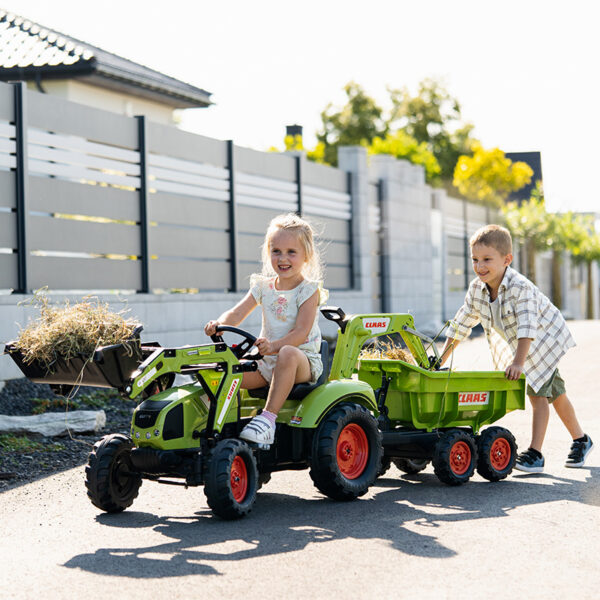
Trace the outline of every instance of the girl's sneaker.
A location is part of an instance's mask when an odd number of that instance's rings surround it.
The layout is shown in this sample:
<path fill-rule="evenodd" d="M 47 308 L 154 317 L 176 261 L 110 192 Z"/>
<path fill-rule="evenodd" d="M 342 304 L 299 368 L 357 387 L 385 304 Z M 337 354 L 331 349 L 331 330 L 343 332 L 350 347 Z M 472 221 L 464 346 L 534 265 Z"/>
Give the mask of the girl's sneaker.
<path fill-rule="evenodd" d="M 275 432 L 276 428 L 268 419 L 260 415 L 258 415 L 251 420 L 243 429 L 240 434 L 240 439 L 250 442 L 256 443 L 260 446 L 269 446 L 274 443 Z"/>
<path fill-rule="evenodd" d="M 526 472 L 533 473 L 539 473 L 543 472 L 545 462 L 543 457 L 530 448 L 526 451 L 519 454 L 515 463 L 515 469 Z"/>
<path fill-rule="evenodd" d="M 576 468 L 583 467 L 587 457 L 594 447 L 593 442 L 587 433 L 584 441 L 573 441 L 567 460 L 565 463 L 565 467 Z"/>

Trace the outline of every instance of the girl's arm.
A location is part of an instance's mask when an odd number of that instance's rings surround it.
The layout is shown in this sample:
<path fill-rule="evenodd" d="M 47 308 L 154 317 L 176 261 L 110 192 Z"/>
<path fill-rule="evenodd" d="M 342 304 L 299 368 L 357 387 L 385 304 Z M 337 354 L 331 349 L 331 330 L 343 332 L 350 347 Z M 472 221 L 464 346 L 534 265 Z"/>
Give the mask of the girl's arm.
<path fill-rule="evenodd" d="M 284 345 L 298 346 L 302 344 L 306 341 L 315 319 L 318 307 L 320 293 L 317 289 L 312 296 L 302 303 L 299 308 L 295 326 L 284 336 L 277 340 L 269 340 L 265 338 L 258 338 L 256 345 L 262 355 L 268 355 L 277 354 Z"/>
<path fill-rule="evenodd" d="M 236 326 L 240 324 L 257 305 L 257 302 L 251 292 L 249 291 L 240 302 L 230 309 L 226 311 L 216 320 L 209 321 L 205 326 L 204 330 L 206 335 L 210 336 L 214 334 L 215 330 L 218 325 L 229 325 Z"/>

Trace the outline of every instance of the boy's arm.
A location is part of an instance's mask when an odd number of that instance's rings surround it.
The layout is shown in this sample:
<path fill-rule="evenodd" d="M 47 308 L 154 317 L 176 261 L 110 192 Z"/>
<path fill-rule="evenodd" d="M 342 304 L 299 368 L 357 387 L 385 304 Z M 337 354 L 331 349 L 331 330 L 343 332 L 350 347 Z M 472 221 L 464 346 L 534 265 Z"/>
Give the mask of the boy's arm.
<path fill-rule="evenodd" d="M 531 338 L 519 338 L 518 340 L 517 347 L 512 364 L 507 367 L 505 371 L 506 377 L 510 380 L 515 380 L 519 378 L 524 369 L 524 363 L 529 351 L 532 340 Z"/>

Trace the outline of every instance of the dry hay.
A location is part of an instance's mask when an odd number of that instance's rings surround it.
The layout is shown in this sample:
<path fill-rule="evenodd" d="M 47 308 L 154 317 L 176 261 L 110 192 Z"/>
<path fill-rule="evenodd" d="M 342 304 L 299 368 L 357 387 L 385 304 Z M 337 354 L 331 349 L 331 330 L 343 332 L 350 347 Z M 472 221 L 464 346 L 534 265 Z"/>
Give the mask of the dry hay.
<path fill-rule="evenodd" d="M 402 348 L 391 343 L 382 343 L 373 347 L 367 348 L 363 348 L 360 353 L 359 359 L 385 359 L 400 360 L 412 364 L 416 364 L 410 352 Z"/>
<path fill-rule="evenodd" d="M 78 303 L 71 304 L 67 301 L 63 306 L 53 306 L 49 304 L 47 296 L 38 292 L 30 303 L 40 309 L 40 317 L 21 330 L 14 346 L 22 353 L 25 364 L 30 364 L 36 360 L 47 369 L 59 358 L 66 360 L 79 355 L 90 358 L 98 347 L 121 343 L 132 338 L 134 330 L 141 324 L 135 320 L 123 318 L 124 311 L 116 313 L 111 311 L 107 303 L 101 303 L 97 298 L 87 297 Z"/>

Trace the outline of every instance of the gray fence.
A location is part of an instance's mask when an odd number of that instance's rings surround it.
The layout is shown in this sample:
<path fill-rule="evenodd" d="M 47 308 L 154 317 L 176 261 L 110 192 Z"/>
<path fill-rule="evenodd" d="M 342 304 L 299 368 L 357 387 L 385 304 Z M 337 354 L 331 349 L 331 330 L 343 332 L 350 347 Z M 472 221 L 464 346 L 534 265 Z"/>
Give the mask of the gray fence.
<path fill-rule="evenodd" d="M 299 156 L 264 153 L 146 121 L 144 117 L 129 118 L 27 90 L 22 84 L 0 84 L 0 289 L 12 289 L 22 293 L 45 286 L 53 290 L 159 291 L 180 290 L 205 291 L 236 291 L 247 286 L 249 274 L 260 269 L 260 247 L 267 222 L 278 213 L 290 211 L 306 215 L 321 233 L 329 289 L 352 289 L 353 283 L 351 221 L 352 205 L 348 174 L 340 170 L 315 164 Z"/>

